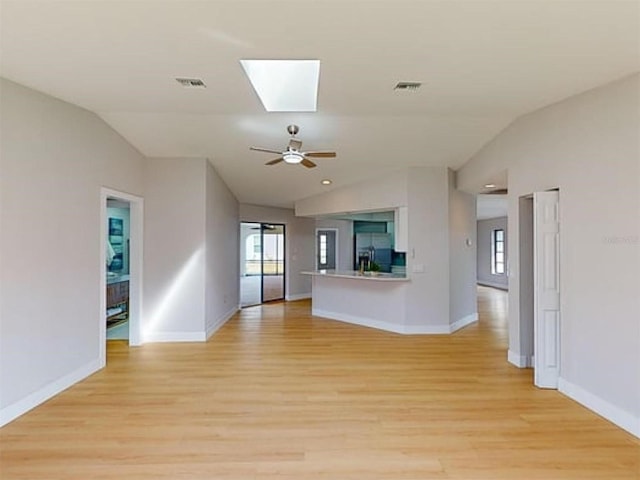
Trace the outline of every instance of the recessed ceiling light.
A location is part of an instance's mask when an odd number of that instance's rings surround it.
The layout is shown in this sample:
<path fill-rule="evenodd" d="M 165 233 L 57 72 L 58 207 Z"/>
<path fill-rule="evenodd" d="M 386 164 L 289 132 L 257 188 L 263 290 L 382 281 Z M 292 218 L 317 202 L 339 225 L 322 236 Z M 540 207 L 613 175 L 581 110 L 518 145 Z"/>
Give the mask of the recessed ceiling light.
<path fill-rule="evenodd" d="M 241 60 L 240 62 L 253 87 L 260 99 L 265 109 L 270 112 L 315 112 L 317 108 L 317 97 L 319 78 L 320 60 Z"/>
<path fill-rule="evenodd" d="M 487 188 L 493 188 L 497 185 L 493 184 L 485 184 L 484 187 Z"/>
<path fill-rule="evenodd" d="M 329 179 L 323 179 L 321 182 L 322 185 L 328 185 L 332 184 L 332 181 Z"/>

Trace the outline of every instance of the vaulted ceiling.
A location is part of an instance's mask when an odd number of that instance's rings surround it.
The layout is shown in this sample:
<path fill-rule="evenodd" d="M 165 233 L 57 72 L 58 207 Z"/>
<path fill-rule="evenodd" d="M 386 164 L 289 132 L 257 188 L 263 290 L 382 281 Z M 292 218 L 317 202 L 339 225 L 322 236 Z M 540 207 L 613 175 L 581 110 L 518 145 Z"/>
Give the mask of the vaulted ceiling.
<path fill-rule="evenodd" d="M 640 70 L 640 2 L 633 0 L 566 1 L 562 0 L 336 1 L 176 1 L 58 1 L 0 0 L 0 75 L 95 112 L 148 157 L 208 157 L 241 202 L 290 207 L 295 200 L 406 166 L 460 166 L 518 116 L 565 98 Z M 243 73 L 239 59 L 321 59 L 317 113 L 266 113 Z M 286 125 L 298 124 L 304 149 L 336 149 L 337 159 L 319 159 L 315 170 L 293 165 L 264 166 L 273 156 L 249 151 L 250 145 L 283 148 L 287 142 Z M 175 77 L 200 77 L 207 89 L 185 89 L 176 82 Z M 397 81 L 423 81 L 422 89 L 410 92 L 393 91 Z M 323 177 L 334 180 L 330 187 L 319 184 Z"/>

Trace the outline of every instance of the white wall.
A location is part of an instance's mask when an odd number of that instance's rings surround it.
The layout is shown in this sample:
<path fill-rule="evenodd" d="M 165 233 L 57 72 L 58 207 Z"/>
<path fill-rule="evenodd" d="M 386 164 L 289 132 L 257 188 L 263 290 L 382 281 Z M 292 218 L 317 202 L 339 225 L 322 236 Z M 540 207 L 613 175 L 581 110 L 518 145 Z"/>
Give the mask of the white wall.
<path fill-rule="evenodd" d="M 436 330 L 441 328 L 448 332 L 450 322 L 449 305 L 450 283 L 449 256 L 448 169 L 432 167 L 430 168 L 411 168 L 406 172 L 408 179 L 408 234 L 407 271 L 412 278 L 408 287 L 407 324 L 413 326 L 429 326 Z"/>
<path fill-rule="evenodd" d="M 93 113 L 2 79 L 0 79 L 0 233 L 0 426 L 100 368 L 99 329 L 105 314 L 100 311 L 101 281 L 100 253 L 105 243 L 100 234 L 101 186 L 140 195 L 143 187 L 143 157 L 120 136 Z"/>
<path fill-rule="evenodd" d="M 404 332 L 445 333 L 475 319 L 475 253 L 465 248 L 460 248 L 464 254 L 451 261 L 450 234 L 457 253 L 459 249 L 458 237 L 475 239 L 475 204 L 472 197 L 462 192 L 456 192 L 453 183 L 453 173 L 442 167 L 418 167 L 402 170 L 395 173 L 347 187 L 338 188 L 325 193 L 296 202 L 296 213 L 300 215 L 325 215 L 363 211 L 374 209 L 384 211 L 407 206 L 408 216 L 407 272 L 411 280 L 405 289 L 407 297 L 406 314 Z M 450 300 L 456 302 L 455 308 L 451 309 Z M 457 289 L 452 298 L 450 294 L 452 288 Z"/>
<path fill-rule="evenodd" d="M 308 218 L 295 217 L 293 210 L 244 204 L 240 204 L 240 222 L 259 222 L 285 224 L 285 237 L 286 247 L 285 258 L 286 262 L 285 267 L 286 284 L 285 289 L 285 297 L 289 300 L 309 297 L 311 292 L 311 280 L 309 276 L 301 275 L 300 272 L 314 270 L 315 234 L 315 220 Z"/>
<path fill-rule="evenodd" d="M 448 170 L 449 187 L 449 232 L 450 274 L 449 296 L 450 322 L 457 329 L 477 320 L 476 253 L 476 200 L 475 196 L 456 189 L 455 182 L 455 172 Z"/>
<path fill-rule="evenodd" d="M 509 313 L 510 348 L 516 356 L 520 354 L 519 321 L 519 276 L 517 270 L 519 251 L 519 218 L 518 197 L 558 186 L 560 190 L 561 371 L 560 389 L 640 437 L 640 216 L 640 145 L 638 138 L 640 123 L 640 75 L 636 75 L 570 98 L 520 118 L 486 146 L 458 172 L 458 187 L 475 192 L 492 174 L 508 169 L 509 185 L 509 240 L 510 248 Z"/>
<path fill-rule="evenodd" d="M 145 186 L 144 313 L 143 336 L 145 341 L 203 341 L 235 313 L 239 304 L 239 203 L 207 159 L 153 158 L 145 162 Z"/>
<path fill-rule="evenodd" d="M 153 158 L 145 162 L 144 273 L 144 307 L 142 331 L 144 341 L 154 341 L 205 340 L 205 297 L 206 173 L 207 159 Z"/>
<path fill-rule="evenodd" d="M 211 164 L 207 161 L 206 166 L 206 270 L 205 293 L 206 331 L 208 337 L 237 311 L 239 307 L 239 203 L 233 194 L 217 173 Z"/>
<path fill-rule="evenodd" d="M 492 274 L 491 269 L 492 231 L 498 229 L 502 229 L 505 233 L 505 260 L 509 262 L 508 227 L 507 217 L 499 217 L 501 218 L 486 219 L 477 221 L 477 280 L 479 284 L 505 289 L 508 289 L 508 280 L 506 271 L 502 274 Z"/>
<path fill-rule="evenodd" d="M 325 219 L 316 219 L 316 229 L 336 229 L 338 237 L 338 262 L 336 266 L 338 270 L 354 270 L 354 244 L 353 221 L 349 220 Z M 314 269 L 315 267 L 315 256 L 314 258 Z M 316 247 L 314 243 L 314 252 Z"/>
<path fill-rule="evenodd" d="M 406 170 L 401 170 L 382 177 L 371 179 L 352 185 L 333 189 L 328 192 L 303 199 L 295 202 L 295 214 L 299 216 L 319 216 L 331 214 L 350 212 L 379 211 L 389 210 L 399 206 L 406 206 L 408 201 L 407 178 Z"/>

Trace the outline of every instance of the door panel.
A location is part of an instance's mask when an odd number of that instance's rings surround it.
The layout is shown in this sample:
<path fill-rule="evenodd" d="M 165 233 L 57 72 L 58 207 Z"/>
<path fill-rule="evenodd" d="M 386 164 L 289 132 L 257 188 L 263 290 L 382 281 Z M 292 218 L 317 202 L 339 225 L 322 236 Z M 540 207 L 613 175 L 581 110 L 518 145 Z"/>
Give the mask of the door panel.
<path fill-rule="evenodd" d="M 544 353 L 543 358 L 544 362 L 543 369 L 557 369 L 558 365 L 558 359 L 559 347 L 558 342 L 559 338 L 558 334 L 559 328 L 558 313 L 554 311 L 545 311 L 544 314 L 543 326 L 544 330 Z"/>
<path fill-rule="evenodd" d="M 240 289 L 240 302 L 242 307 L 257 305 L 262 302 L 262 246 L 261 223 L 253 223 L 243 222 L 241 225 L 241 243 L 240 247 L 241 253 L 241 261 L 240 272 L 241 276 Z"/>
<path fill-rule="evenodd" d="M 559 191 L 539 192 L 534 194 L 534 346 L 535 357 L 534 364 L 534 382 L 538 387 L 557 389 L 560 365 L 560 294 L 559 271 Z"/>
<path fill-rule="evenodd" d="M 284 258 L 285 260 L 284 252 L 285 244 L 284 225 L 266 224 L 262 224 L 262 260 L 263 264 L 262 273 L 262 302 L 265 302 L 284 299 Z"/>

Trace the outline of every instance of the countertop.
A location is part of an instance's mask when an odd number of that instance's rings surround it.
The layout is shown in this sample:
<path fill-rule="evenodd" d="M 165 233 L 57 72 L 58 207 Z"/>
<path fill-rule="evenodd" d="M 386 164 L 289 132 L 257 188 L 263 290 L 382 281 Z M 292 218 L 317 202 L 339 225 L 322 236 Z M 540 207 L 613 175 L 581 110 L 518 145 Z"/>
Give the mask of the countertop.
<path fill-rule="evenodd" d="M 383 273 L 381 272 L 376 275 L 371 275 L 370 271 L 363 274 L 358 271 L 321 270 L 315 271 L 304 271 L 300 274 L 324 277 L 344 278 L 348 279 L 373 281 L 392 282 L 406 282 L 411 280 L 407 277 L 403 275 L 389 273 Z"/>

